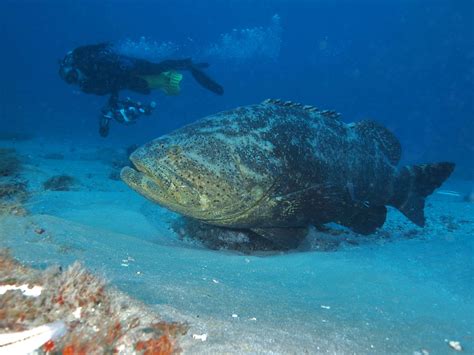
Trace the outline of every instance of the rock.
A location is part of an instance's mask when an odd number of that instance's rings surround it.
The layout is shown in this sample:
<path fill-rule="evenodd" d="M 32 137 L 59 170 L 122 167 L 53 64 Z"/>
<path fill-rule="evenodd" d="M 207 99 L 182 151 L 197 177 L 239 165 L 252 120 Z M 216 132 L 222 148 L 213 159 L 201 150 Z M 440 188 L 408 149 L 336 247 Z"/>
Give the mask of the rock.
<path fill-rule="evenodd" d="M 0 148 L 0 176 L 4 177 L 9 176 L 13 176 L 19 173 L 21 169 L 21 164 L 19 159 L 14 149 L 4 148 Z"/>
<path fill-rule="evenodd" d="M 61 191 L 69 191 L 74 184 L 76 183 L 76 179 L 74 177 L 67 175 L 57 175 L 50 178 L 43 183 L 43 186 L 45 190 Z"/>

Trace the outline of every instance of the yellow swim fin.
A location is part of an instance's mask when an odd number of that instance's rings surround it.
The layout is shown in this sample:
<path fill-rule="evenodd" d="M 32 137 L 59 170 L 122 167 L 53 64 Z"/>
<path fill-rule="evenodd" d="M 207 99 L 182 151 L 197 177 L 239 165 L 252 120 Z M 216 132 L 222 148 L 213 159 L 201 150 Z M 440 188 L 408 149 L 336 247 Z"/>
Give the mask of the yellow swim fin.
<path fill-rule="evenodd" d="M 150 89 L 160 89 L 167 95 L 178 95 L 180 92 L 180 83 L 183 77 L 183 75 L 177 72 L 173 71 L 166 71 L 168 72 L 163 72 L 157 75 L 151 75 L 139 76 L 147 81 L 148 85 Z"/>

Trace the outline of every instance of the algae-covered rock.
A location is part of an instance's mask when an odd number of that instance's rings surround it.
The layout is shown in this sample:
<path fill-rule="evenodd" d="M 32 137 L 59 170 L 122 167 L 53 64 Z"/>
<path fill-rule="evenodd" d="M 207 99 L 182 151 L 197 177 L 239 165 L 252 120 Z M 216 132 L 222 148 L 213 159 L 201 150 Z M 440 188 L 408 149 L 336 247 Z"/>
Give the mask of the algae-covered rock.
<path fill-rule="evenodd" d="M 21 163 L 14 149 L 6 148 L 0 148 L 0 177 L 4 177 L 13 176 L 19 173 L 21 169 Z"/>
<path fill-rule="evenodd" d="M 46 180 L 43 184 L 44 190 L 63 191 L 68 191 L 76 184 L 76 180 L 74 177 L 67 175 L 56 175 Z"/>

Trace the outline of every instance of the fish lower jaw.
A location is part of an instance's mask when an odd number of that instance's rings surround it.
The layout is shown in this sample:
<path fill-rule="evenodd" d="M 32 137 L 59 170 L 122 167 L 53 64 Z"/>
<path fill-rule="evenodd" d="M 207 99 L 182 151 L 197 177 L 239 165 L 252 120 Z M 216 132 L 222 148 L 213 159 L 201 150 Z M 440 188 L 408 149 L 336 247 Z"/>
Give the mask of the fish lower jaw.
<path fill-rule="evenodd" d="M 185 199 L 180 198 L 178 189 L 183 187 L 170 182 L 166 185 L 164 182 L 154 178 L 145 173 L 130 167 L 124 167 L 122 170 L 120 175 L 122 180 L 130 187 L 141 195 L 145 197 L 153 202 L 158 204 L 175 212 L 188 215 L 188 209 L 184 202 Z"/>

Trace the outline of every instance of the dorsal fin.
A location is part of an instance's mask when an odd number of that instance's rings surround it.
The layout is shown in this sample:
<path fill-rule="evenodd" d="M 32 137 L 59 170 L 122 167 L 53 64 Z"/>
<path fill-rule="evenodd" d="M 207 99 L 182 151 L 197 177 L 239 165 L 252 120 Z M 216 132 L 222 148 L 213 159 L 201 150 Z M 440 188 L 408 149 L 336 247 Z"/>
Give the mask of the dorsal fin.
<path fill-rule="evenodd" d="M 391 131 L 374 121 L 368 120 L 364 120 L 356 123 L 353 127 L 357 132 L 360 135 L 369 139 L 375 140 L 379 143 L 380 147 L 389 160 L 393 165 L 397 165 L 401 157 L 401 146 L 399 141 Z"/>
<path fill-rule="evenodd" d="M 269 98 L 267 99 L 263 101 L 262 100 L 262 104 L 284 104 L 284 102 L 280 99 L 273 98 Z"/>
<path fill-rule="evenodd" d="M 303 105 L 303 104 L 290 101 L 284 101 L 280 99 L 269 98 L 263 101 L 262 100 L 262 104 L 269 104 L 278 105 L 286 107 L 296 108 L 300 108 L 308 112 L 313 113 L 318 112 L 322 116 L 329 118 L 337 119 L 340 117 L 340 113 L 332 110 L 321 110 L 314 106 L 310 105 Z"/>
<path fill-rule="evenodd" d="M 321 115 L 326 116 L 324 117 L 336 119 L 340 117 L 340 113 L 337 112 L 333 110 L 323 110 L 322 112 L 321 110 Z"/>

